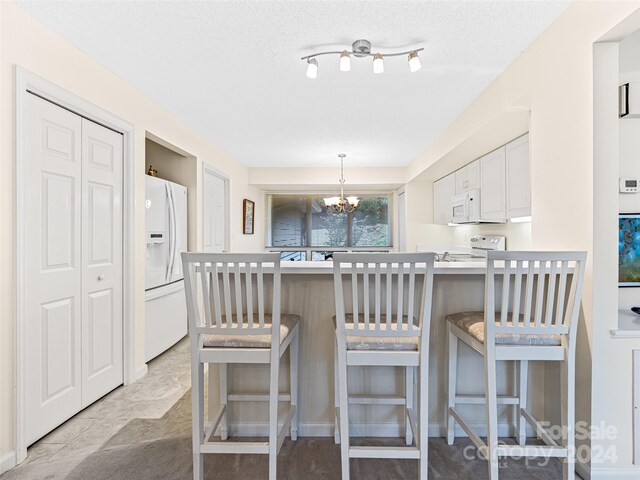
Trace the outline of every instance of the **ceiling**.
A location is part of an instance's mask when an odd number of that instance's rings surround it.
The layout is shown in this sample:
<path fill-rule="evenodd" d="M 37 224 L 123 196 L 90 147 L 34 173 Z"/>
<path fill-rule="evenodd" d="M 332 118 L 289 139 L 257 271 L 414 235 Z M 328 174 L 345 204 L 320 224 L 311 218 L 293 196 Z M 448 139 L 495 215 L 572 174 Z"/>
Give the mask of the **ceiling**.
<path fill-rule="evenodd" d="M 458 114 L 568 6 L 568 1 L 440 1 L 215 1 L 205 2 L 183 1 L 72 1 L 16 1 L 18 5 L 248 166 L 338 166 L 337 153 L 347 153 L 346 166 L 403 166 L 413 161 Z M 352 70 L 347 73 L 338 71 L 338 57 L 319 57 L 319 75 L 315 81 L 305 77 L 306 65 L 299 57 L 323 50 L 342 50 L 361 37 L 372 41 L 374 52 L 426 47 L 420 55 L 423 70 L 410 74 L 405 56 L 385 59 L 385 73 L 374 76 L 370 58 L 352 59 Z"/>

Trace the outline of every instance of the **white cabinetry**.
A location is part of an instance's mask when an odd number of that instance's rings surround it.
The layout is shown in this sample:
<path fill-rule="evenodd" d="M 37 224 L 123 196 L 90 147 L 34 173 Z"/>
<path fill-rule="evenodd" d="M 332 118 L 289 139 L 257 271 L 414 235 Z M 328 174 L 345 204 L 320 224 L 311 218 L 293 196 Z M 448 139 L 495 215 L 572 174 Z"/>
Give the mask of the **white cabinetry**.
<path fill-rule="evenodd" d="M 456 174 L 451 174 L 433 183 L 434 214 L 433 223 L 447 225 L 451 220 L 451 202 L 452 198 L 456 193 Z"/>
<path fill-rule="evenodd" d="M 530 177 L 529 146 L 529 135 L 527 134 L 506 145 L 506 202 L 507 218 L 511 218 L 527 216 L 531 216 Z"/>
<path fill-rule="evenodd" d="M 497 222 L 506 222 L 505 163 L 505 146 L 498 149 L 480 158 L 480 172 L 481 184 L 480 188 L 481 204 L 481 213 L 480 217 L 482 221 Z"/>
<path fill-rule="evenodd" d="M 455 178 L 455 194 L 461 194 L 471 190 L 479 188 L 480 184 L 480 162 L 477 160 L 454 172 Z"/>

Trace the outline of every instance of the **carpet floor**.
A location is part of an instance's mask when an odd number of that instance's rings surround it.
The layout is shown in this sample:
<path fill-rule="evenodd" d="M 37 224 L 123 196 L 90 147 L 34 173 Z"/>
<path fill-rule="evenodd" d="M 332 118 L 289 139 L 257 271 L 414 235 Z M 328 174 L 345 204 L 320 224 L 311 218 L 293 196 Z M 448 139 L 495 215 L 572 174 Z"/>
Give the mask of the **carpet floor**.
<path fill-rule="evenodd" d="M 192 477 L 191 456 L 191 421 L 190 392 L 188 392 L 160 419 L 137 419 L 130 421 L 96 451 L 75 464 L 63 459 L 37 463 L 17 468 L 2 476 L 2 480 L 57 480 L 149 480 L 164 479 L 187 480 Z M 340 479 L 340 447 L 334 443 L 332 438 L 300 438 L 295 442 L 285 440 L 278 458 L 278 478 L 282 480 Z M 444 440 L 438 438 L 429 440 L 429 479 L 479 480 L 487 478 L 486 462 L 478 458 L 477 452 L 467 439 L 458 439 L 454 446 L 448 446 Z M 267 455 L 205 455 L 205 478 L 231 480 L 267 478 L 268 460 Z M 417 478 L 417 464 L 416 460 L 352 459 L 350 472 L 353 479 L 405 480 Z M 543 465 L 539 459 L 508 460 L 501 465 L 500 478 L 504 480 L 549 480 L 562 478 L 561 462 L 554 459 Z M 401 440 L 357 439 L 353 444 L 402 445 Z"/>

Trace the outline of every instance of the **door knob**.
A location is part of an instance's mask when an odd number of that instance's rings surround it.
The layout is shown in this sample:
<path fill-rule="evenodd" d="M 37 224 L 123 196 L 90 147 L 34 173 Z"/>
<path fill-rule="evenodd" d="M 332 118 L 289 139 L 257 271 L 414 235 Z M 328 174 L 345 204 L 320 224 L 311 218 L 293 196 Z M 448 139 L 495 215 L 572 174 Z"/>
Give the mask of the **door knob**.
<path fill-rule="evenodd" d="M 100 281 L 104 280 L 105 276 L 104 278 L 104 275 L 98 275 L 97 280 Z"/>

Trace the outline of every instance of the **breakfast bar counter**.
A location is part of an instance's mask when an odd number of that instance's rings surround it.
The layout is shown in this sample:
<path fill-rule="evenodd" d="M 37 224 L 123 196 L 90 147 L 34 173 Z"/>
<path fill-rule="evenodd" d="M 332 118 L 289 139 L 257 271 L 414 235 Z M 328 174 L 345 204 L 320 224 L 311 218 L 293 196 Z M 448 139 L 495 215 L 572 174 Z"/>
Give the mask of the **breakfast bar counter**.
<path fill-rule="evenodd" d="M 332 436 L 334 425 L 334 388 L 333 379 L 334 359 L 333 355 L 334 329 L 332 318 L 335 314 L 332 261 L 320 262 L 286 262 L 281 265 L 282 312 L 300 314 L 299 383 L 299 435 L 304 436 Z M 435 270 L 429 356 L 429 436 L 443 436 L 445 431 L 446 389 L 447 382 L 446 359 L 447 349 L 445 316 L 451 313 L 483 309 L 485 261 L 469 261 L 465 262 L 437 262 Z M 374 436 L 398 436 L 405 432 L 401 408 L 391 406 L 355 406 L 349 410 L 353 435 Z M 386 367 L 358 367 L 349 370 L 349 391 L 356 393 L 394 394 L 402 392 L 404 387 L 404 375 L 400 368 Z M 264 435 L 267 430 L 267 403 L 229 405 L 230 435 Z M 482 358 L 465 345 L 459 346 L 458 380 L 459 394 L 484 392 Z M 266 389 L 268 382 L 267 367 L 252 365 L 232 365 L 233 373 L 229 375 L 229 392 L 250 393 Z M 498 372 L 498 395 L 510 392 L 513 387 L 514 376 L 511 365 L 500 365 Z M 473 405 L 459 408 L 471 424 L 483 424 L 485 407 Z M 283 357 L 280 375 L 281 391 L 288 390 L 288 361 Z M 214 411 L 218 404 L 218 391 L 209 391 L 209 411 Z M 501 423 L 510 424 L 511 415 L 501 415 Z M 210 374 L 217 379 L 218 369 L 211 369 Z"/>

